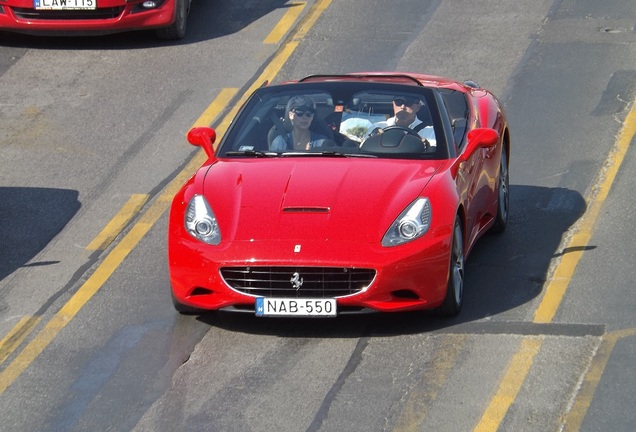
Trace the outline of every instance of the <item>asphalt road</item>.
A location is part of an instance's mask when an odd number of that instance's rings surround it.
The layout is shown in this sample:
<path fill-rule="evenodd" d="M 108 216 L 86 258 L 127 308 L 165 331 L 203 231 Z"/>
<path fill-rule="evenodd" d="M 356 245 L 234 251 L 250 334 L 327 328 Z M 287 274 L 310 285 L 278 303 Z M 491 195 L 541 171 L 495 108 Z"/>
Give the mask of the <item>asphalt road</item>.
<path fill-rule="evenodd" d="M 193 1 L 187 38 L 178 43 L 158 42 L 151 31 L 94 38 L 40 38 L 0 33 L 0 431 L 217 431 L 377 431 L 558 431 L 635 431 L 636 325 L 633 262 L 636 219 L 633 212 L 636 75 L 636 3 L 624 0 L 521 0 L 507 3 L 494 0 L 318 0 L 300 4 L 277 1 Z M 177 315 L 170 302 L 166 258 L 167 210 L 171 194 L 200 162 L 200 154 L 184 140 L 193 124 L 210 124 L 222 131 L 247 90 L 267 80 L 277 82 L 314 73 L 339 73 L 367 70 L 414 71 L 476 81 L 501 97 L 511 125 L 511 220 L 504 235 L 485 237 L 468 258 L 465 307 L 456 319 L 442 319 L 434 313 L 349 316 L 326 320 L 259 319 L 251 315 L 219 313 L 196 317 Z"/>

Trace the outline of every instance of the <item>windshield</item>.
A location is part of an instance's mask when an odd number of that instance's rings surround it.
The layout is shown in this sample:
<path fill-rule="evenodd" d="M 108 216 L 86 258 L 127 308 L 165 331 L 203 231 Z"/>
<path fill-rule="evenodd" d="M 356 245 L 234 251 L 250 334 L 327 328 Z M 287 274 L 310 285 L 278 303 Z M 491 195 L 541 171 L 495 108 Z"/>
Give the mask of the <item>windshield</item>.
<path fill-rule="evenodd" d="M 432 89 L 410 85 L 362 82 L 318 82 L 281 85 L 261 88 L 254 93 L 242 109 L 220 145 L 217 153 L 218 157 L 313 157 L 317 156 L 398 158 L 413 159 L 443 159 L 449 157 L 440 116 Z"/>

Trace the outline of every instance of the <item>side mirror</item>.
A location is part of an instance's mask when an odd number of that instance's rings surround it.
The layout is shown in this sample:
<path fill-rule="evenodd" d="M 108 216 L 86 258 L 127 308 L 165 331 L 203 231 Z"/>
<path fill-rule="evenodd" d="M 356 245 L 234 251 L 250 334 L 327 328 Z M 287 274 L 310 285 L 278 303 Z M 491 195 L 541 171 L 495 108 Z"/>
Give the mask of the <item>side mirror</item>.
<path fill-rule="evenodd" d="M 497 142 L 499 138 L 499 134 L 496 130 L 489 128 L 479 128 L 472 130 L 468 133 L 467 138 L 469 143 L 472 141 L 477 142 L 479 147 L 488 147 L 493 146 Z"/>
<path fill-rule="evenodd" d="M 214 156 L 214 152 L 213 145 L 216 139 L 216 133 L 213 128 L 207 127 L 195 127 L 190 130 L 187 135 L 187 139 L 189 143 L 195 146 L 198 146 L 203 148 L 208 158 L 212 158 Z"/>
<path fill-rule="evenodd" d="M 478 128 L 470 131 L 467 135 L 467 145 L 460 157 L 461 161 L 467 160 L 477 149 L 491 147 L 497 143 L 499 139 L 499 134 L 496 130 L 489 128 Z"/>
<path fill-rule="evenodd" d="M 467 143 L 465 148 L 456 161 L 451 169 L 454 178 L 457 174 L 460 164 L 468 160 L 475 152 L 477 150 L 481 148 L 488 148 L 493 146 L 499 141 L 499 134 L 496 130 L 489 128 L 477 128 L 467 133 Z"/>

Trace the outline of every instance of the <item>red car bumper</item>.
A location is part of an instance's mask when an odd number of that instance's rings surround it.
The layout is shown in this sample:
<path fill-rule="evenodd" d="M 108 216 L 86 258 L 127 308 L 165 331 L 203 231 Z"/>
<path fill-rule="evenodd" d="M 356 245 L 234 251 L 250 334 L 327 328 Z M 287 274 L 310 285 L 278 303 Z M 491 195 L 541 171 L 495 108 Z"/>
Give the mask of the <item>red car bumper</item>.
<path fill-rule="evenodd" d="M 155 0 L 155 7 L 149 8 L 143 6 L 144 0 L 127 1 L 123 0 L 87 0 L 97 2 L 97 8 L 90 10 L 59 10 L 35 9 L 35 0 L 2 0 L 0 4 L 0 30 L 26 33 L 55 34 L 76 33 L 85 34 L 103 34 L 134 30 L 166 27 L 172 24 L 175 18 L 175 6 L 176 0 Z M 59 4 L 60 0 L 47 0 L 44 4 Z"/>
<path fill-rule="evenodd" d="M 302 273 L 302 267 L 329 267 L 373 269 L 376 273 L 370 285 L 356 294 L 336 297 L 339 310 L 350 308 L 366 308 L 384 312 L 393 312 L 435 308 L 443 302 L 446 292 L 449 272 L 451 227 L 434 229 L 421 239 L 410 244 L 385 249 L 379 245 L 331 244 L 317 244 L 303 245 L 302 259 L 294 251 L 293 241 L 268 241 L 266 245 L 255 242 L 235 242 L 228 246 L 210 246 L 193 239 L 177 223 L 171 224 L 169 239 L 169 264 L 172 289 L 175 299 L 180 303 L 194 308 L 213 310 L 234 306 L 253 308 L 256 296 L 246 294 L 232 288 L 222 277 L 220 269 L 224 267 L 295 266 Z M 232 259 L 228 257 L 242 257 L 239 259 Z"/>

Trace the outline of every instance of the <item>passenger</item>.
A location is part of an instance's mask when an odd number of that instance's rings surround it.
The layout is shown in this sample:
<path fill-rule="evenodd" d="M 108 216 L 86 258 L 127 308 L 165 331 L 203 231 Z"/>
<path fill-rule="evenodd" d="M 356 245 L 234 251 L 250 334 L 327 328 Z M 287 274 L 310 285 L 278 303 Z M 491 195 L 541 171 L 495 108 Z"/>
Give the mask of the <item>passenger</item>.
<path fill-rule="evenodd" d="M 423 122 L 417 117 L 417 113 L 422 107 L 422 103 L 420 99 L 413 97 L 406 97 L 400 96 L 393 99 L 393 104 L 394 116 L 384 121 L 375 123 L 369 128 L 367 136 L 379 133 L 385 128 L 391 126 L 399 126 L 406 127 L 415 131 L 432 146 L 436 145 L 435 133 L 432 125 L 428 126 L 421 125 Z"/>
<path fill-rule="evenodd" d="M 321 134 L 314 132 L 309 129 L 316 113 L 316 104 L 311 98 L 304 96 L 293 96 L 288 102 L 286 108 L 286 114 L 292 126 L 292 131 L 284 135 L 278 135 L 272 142 L 270 146 L 270 150 L 275 151 L 298 150 L 308 150 L 312 148 L 321 146 L 328 138 Z"/>

